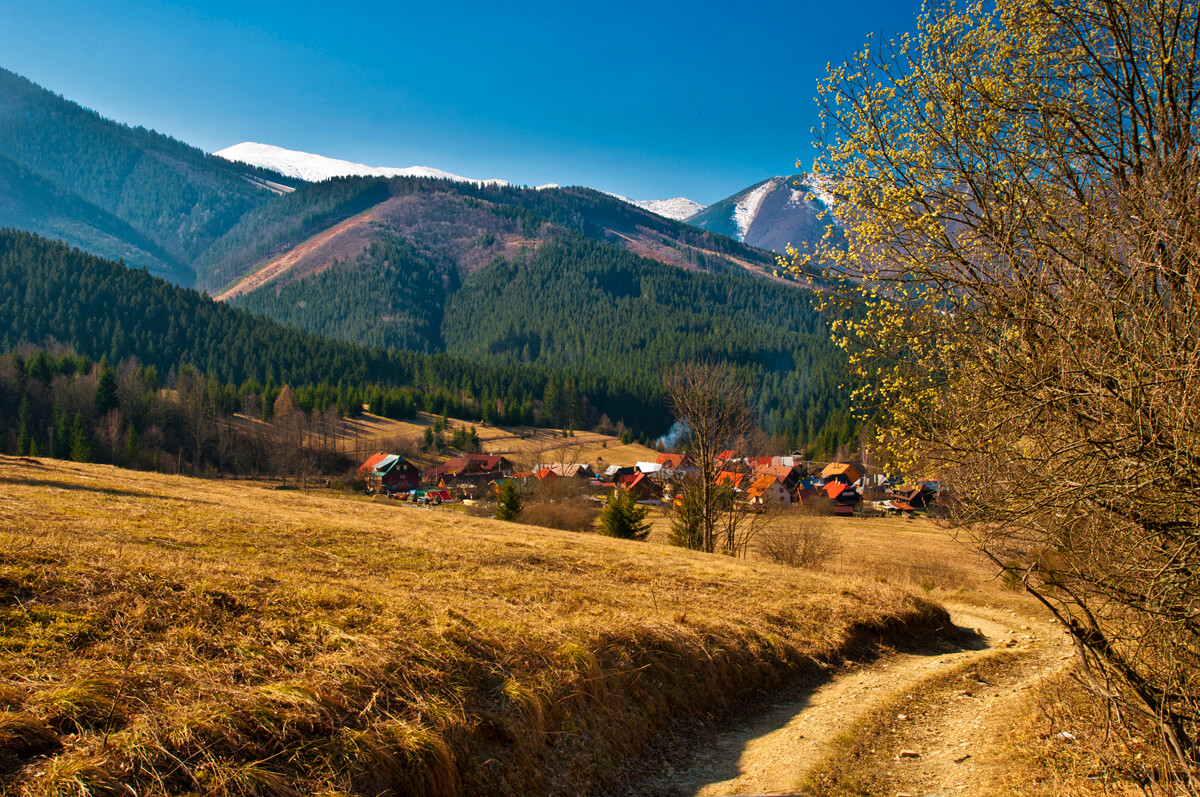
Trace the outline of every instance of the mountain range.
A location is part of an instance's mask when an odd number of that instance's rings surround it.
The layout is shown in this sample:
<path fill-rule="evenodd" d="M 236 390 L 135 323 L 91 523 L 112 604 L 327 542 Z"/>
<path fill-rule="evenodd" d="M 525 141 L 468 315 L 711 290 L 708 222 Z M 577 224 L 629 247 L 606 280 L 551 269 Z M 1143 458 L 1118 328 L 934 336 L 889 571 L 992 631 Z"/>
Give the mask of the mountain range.
<path fill-rule="evenodd" d="M 426 167 L 378 168 L 262 145 L 242 144 L 213 155 L 153 131 L 108 120 L 13 73 L 0 70 L 0 226 L 27 230 L 211 294 L 230 304 L 350 345 L 447 355 L 508 367 L 548 368 L 575 384 L 598 376 L 641 403 L 659 401 L 661 369 L 702 355 L 724 360 L 761 386 L 759 408 L 768 430 L 805 442 L 844 414 L 844 368 L 806 294 L 776 274 L 775 256 L 752 243 L 789 238 L 789 213 L 804 221 L 794 228 L 811 235 L 825 206 L 818 185 L 802 178 L 773 178 L 691 215 L 689 224 L 665 216 L 692 210 L 684 199 L 636 203 L 584 187 L 520 187 L 498 179 L 467 178 Z M 40 333 L 79 346 L 69 317 L 59 326 L 39 327 Z M 611 420 L 644 414 L 627 406 Z M 222 367 L 209 353 L 204 368 Z M 114 340 L 108 350 L 128 355 Z"/>

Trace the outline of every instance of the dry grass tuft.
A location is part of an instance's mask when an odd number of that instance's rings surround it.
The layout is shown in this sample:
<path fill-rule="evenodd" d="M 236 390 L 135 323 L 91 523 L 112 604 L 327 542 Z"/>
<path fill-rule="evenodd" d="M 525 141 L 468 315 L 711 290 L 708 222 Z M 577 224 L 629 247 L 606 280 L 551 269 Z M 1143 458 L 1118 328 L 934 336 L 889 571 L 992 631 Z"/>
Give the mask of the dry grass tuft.
<path fill-rule="evenodd" d="M 77 793 L 248 795 L 412 795 L 579 793 L 601 785 L 618 762 L 639 751 L 674 718 L 690 712 L 716 713 L 811 666 L 880 640 L 893 642 L 946 625 L 946 613 L 901 588 L 872 579 L 838 578 L 783 567 L 405 506 L 381 505 L 343 494 L 270 491 L 252 484 L 205 481 L 50 461 L 0 459 L 0 693 L 0 792 L 41 796 Z"/>

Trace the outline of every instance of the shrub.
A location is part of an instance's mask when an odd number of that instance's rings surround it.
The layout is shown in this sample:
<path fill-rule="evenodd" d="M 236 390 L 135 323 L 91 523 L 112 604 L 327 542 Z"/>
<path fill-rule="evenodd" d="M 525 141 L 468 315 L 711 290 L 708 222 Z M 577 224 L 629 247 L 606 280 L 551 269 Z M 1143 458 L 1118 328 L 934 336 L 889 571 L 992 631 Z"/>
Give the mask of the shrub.
<path fill-rule="evenodd" d="M 813 569 L 820 568 L 841 551 L 841 546 L 835 532 L 820 518 L 810 515 L 789 513 L 762 531 L 758 540 L 758 550 L 761 555 L 775 563 Z"/>

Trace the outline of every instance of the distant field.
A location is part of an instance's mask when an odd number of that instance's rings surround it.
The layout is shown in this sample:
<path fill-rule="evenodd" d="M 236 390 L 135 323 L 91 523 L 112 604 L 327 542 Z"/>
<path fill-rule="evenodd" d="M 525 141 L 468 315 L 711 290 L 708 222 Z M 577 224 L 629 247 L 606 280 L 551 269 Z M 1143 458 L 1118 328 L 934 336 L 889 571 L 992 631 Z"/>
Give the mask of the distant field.
<path fill-rule="evenodd" d="M 271 490 L 260 484 L 197 480 L 55 461 L 0 457 L 0 741 L 0 792 L 28 795 L 125 793 L 123 782 L 142 794 L 563 794 L 601 784 L 621 760 L 641 750 L 675 716 L 723 711 L 742 697 L 884 637 L 894 642 L 946 625 L 945 613 L 890 582 L 813 573 L 589 535 L 558 532 L 330 493 Z"/>

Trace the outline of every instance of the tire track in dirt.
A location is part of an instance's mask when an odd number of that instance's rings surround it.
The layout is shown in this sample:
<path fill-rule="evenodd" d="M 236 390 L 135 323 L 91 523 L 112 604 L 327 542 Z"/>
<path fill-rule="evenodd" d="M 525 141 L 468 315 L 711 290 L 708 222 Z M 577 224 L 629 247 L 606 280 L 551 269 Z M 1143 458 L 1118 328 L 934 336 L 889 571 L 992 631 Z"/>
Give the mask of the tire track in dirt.
<path fill-rule="evenodd" d="M 1044 619 L 1001 609 L 949 604 L 952 619 L 964 632 L 964 641 L 921 653 L 892 654 L 866 665 L 850 664 L 825 684 L 794 700 L 778 703 L 752 719 L 700 744 L 688 767 L 669 774 L 673 784 L 648 784 L 647 793 L 715 797 L 723 795 L 803 794 L 800 786 L 812 771 L 843 748 L 838 743 L 856 723 L 886 711 L 892 715 L 878 746 L 872 749 L 863 765 L 877 775 L 882 795 L 987 795 L 1002 774 L 1001 742 L 1014 706 L 1037 681 L 1056 671 L 1071 657 L 1061 628 Z M 987 677 L 978 676 L 986 665 Z"/>

